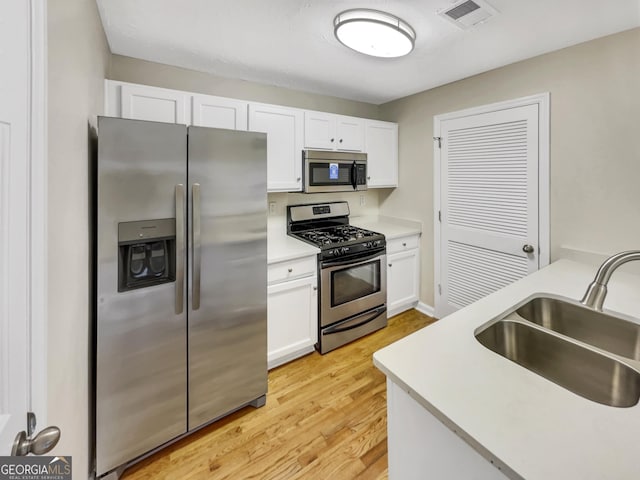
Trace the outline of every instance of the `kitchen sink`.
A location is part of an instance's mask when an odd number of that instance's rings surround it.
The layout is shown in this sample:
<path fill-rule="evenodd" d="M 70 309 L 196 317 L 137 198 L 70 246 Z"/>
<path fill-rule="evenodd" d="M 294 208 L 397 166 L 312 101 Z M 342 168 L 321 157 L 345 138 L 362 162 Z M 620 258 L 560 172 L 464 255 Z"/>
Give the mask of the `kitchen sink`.
<path fill-rule="evenodd" d="M 516 314 L 528 321 L 612 353 L 631 359 L 640 361 L 640 325 L 617 317 L 557 298 L 538 297 L 531 300 L 516 310 Z"/>
<path fill-rule="evenodd" d="M 590 327 L 591 323 L 599 321 L 605 323 L 601 331 L 607 331 L 609 318 L 590 317 L 563 305 L 562 301 L 554 302 L 547 298 L 536 298 L 516 311 L 531 322 L 514 319 L 504 319 L 489 324 L 474 335 L 480 343 L 492 351 L 585 398 L 606 405 L 617 407 L 630 407 L 636 405 L 640 397 L 640 372 L 623 361 L 589 346 L 564 336 L 566 331 L 593 341 L 593 337 L 600 334 L 596 327 Z M 602 334 L 608 339 L 600 344 L 617 346 L 623 340 L 616 340 L 618 335 L 626 327 L 621 323 L 613 335 Z M 589 319 L 580 323 L 583 318 Z"/>

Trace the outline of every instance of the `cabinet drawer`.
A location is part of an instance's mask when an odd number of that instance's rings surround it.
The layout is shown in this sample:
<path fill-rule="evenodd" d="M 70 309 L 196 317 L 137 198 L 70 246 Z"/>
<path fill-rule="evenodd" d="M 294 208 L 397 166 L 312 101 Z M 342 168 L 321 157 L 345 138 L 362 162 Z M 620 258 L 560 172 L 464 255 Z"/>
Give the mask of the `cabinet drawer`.
<path fill-rule="evenodd" d="M 391 254 L 411 249 L 418 248 L 419 244 L 419 235 L 412 235 L 410 236 L 397 238 L 387 241 L 387 254 Z"/>
<path fill-rule="evenodd" d="M 271 284 L 287 280 L 316 274 L 317 265 L 316 256 L 310 256 L 282 262 L 275 263 L 268 266 L 268 283 Z"/>

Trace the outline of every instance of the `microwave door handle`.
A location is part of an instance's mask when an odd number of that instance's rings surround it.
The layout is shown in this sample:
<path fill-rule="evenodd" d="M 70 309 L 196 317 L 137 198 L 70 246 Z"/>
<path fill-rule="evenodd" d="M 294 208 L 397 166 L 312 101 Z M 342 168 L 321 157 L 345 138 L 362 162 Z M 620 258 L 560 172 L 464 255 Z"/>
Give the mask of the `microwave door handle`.
<path fill-rule="evenodd" d="M 357 173 L 356 161 L 353 161 L 351 168 L 351 184 L 354 190 L 356 190 L 357 184 L 357 177 L 356 173 Z"/>

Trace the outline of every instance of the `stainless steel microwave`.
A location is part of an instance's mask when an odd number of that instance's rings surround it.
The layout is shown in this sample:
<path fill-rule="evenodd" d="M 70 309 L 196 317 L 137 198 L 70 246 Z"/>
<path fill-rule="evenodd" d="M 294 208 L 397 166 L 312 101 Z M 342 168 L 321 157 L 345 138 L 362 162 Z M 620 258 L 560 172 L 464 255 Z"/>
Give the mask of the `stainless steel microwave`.
<path fill-rule="evenodd" d="M 359 191 L 367 189 L 367 153 L 336 152 L 315 150 L 303 150 L 303 159 L 304 193 L 338 192 Z"/>

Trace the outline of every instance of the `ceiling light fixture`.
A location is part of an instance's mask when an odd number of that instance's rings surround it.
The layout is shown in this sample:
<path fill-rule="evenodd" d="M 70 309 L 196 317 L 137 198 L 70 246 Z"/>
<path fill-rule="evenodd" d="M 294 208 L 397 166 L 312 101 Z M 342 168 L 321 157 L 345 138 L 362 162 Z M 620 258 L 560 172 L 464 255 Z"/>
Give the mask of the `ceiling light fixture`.
<path fill-rule="evenodd" d="M 404 56 L 411 52 L 414 47 L 416 35 L 412 27 L 398 17 L 385 12 L 369 9 L 351 9 L 338 14 L 334 20 L 334 32 L 337 39 L 346 46 L 356 51 L 368 55 L 387 58 Z"/>

